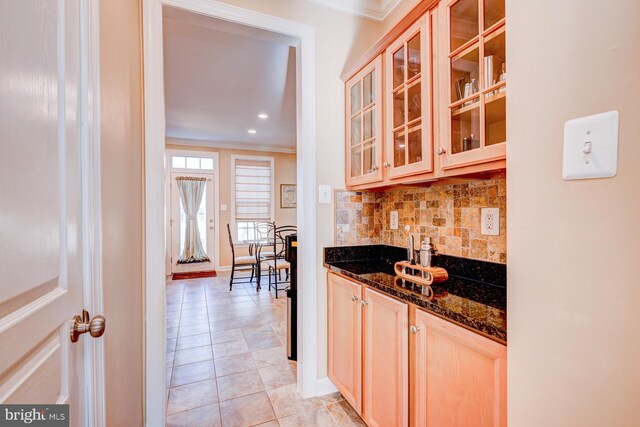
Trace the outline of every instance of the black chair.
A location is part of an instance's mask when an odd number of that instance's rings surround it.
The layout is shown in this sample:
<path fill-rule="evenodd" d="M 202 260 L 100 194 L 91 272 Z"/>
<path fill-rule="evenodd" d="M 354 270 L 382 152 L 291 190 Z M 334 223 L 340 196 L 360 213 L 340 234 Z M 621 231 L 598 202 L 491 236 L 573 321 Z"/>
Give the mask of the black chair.
<path fill-rule="evenodd" d="M 250 278 L 244 277 L 236 277 L 235 283 L 251 283 L 256 275 L 258 267 L 257 262 L 257 258 L 255 254 L 251 254 L 247 256 L 235 256 L 235 247 L 232 236 L 230 225 L 227 224 L 228 237 L 232 253 L 232 266 L 229 287 L 229 291 L 231 291 L 234 281 L 235 273 L 240 272 L 251 271 L 251 275 Z M 250 279 L 247 282 L 246 279 Z"/>
<path fill-rule="evenodd" d="M 275 227 L 274 225 L 272 233 L 272 245 L 264 245 L 259 249 L 266 248 L 272 248 L 273 257 L 262 258 L 262 252 L 258 252 L 258 257 L 261 261 L 260 262 L 268 267 L 269 285 L 269 291 L 274 287 L 276 299 L 278 297 L 278 291 L 285 290 L 285 288 L 279 288 L 279 283 L 289 283 L 290 271 L 291 266 L 289 262 L 285 260 L 285 236 L 298 233 L 296 226 L 287 226 Z M 283 269 L 286 272 L 285 281 L 282 281 L 281 273 Z"/>

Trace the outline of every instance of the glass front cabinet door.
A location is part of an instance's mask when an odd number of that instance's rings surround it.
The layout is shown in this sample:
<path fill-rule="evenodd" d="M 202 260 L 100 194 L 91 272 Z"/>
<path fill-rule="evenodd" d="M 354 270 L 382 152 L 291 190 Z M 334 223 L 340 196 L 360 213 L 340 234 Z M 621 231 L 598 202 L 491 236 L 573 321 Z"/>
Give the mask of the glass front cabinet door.
<path fill-rule="evenodd" d="M 346 186 L 354 186 L 383 181 L 382 158 L 382 141 L 381 134 L 382 112 L 381 104 L 382 86 L 381 72 L 382 68 L 382 60 L 380 55 L 377 58 L 346 82 Z"/>
<path fill-rule="evenodd" d="M 506 81 L 505 28 L 505 0 L 453 0 L 446 5 L 447 29 L 443 45 L 445 52 L 444 85 L 442 109 L 445 113 L 446 121 L 442 144 L 438 149 L 441 167 L 447 169 L 504 159 L 506 152 Z"/>
<path fill-rule="evenodd" d="M 431 125 L 431 59 L 429 19 L 428 13 L 420 19 L 392 44 L 385 51 L 385 117 L 386 121 L 385 160 L 386 176 L 392 179 L 420 173 L 433 172 L 433 151 Z"/>

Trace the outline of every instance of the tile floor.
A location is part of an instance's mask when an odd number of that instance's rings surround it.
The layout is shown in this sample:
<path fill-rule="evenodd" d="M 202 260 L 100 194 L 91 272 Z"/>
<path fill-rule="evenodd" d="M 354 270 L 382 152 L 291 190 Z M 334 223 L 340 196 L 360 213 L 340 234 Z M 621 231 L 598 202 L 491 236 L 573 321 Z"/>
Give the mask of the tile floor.
<path fill-rule="evenodd" d="M 283 292 L 277 300 L 265 287 L 259 293 L 255 293 L 255 285 L 235 285 L 232 292 L 228 291 L 228 273 L 215 278 L 168 281 L 166 285 L 167 309 L 167 426 L 207 427 L 212 426 L 323 426 L 363 426 L 364 424 L 348 403 L 337 393 L 318 398 L 304 399 L 296 392 L 296 364 L 286 358 L 286 298 Z"/>

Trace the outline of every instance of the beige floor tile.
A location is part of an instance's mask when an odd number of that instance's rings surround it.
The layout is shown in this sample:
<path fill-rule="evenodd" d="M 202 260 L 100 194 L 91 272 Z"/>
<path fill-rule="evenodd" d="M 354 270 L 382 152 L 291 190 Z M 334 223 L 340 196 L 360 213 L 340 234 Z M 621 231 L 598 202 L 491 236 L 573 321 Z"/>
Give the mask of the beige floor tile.
<path fill-rule="evenodd" d="M 192 335 L 180 337 L 177 339 L 176 350 L 181 350 L 209 345 L 211 344 L 211 340 L 209 332 L 204 334 Z"/>
<path fill-rule="evenodd" d="M 297 384 L 292 384 L 290 385 L 266 391 L 268 395 L 277 418 L 280 418 L 303 412 L 307 412 L 315 410 L 322 406 L 322 401 L 318 398 L 303 399 L 301 395 L 297 391 Z"/>
<path fill-rule="evenodd" d="M 178 337 L 190 336 L 195 335 L 207 333 L 207 335 L 210 331 L 209 323 L 203 323 L 201 324 L 184 326 L 180 325 L 178 333 Z"/>
<path fill-rule="evenodd" d="M 174 362 L 174 357 L 175 353 L 174 352 L 170 352 L 166 354 L 166 367 L 172 367 Z"/>
<path fill-rule="evenodd" d="M 263 350 L 252 352 L 253 359 L 254 359 L 257 367 L 261 368 L 274 365 L 286 363 L 288 360 L 286 354 L 286 350 L 284 346 L 281 346 Z"/>
<path fill-rule="evenodd" d="M 344 400 L 344 398 L 341 394 L 340 392 L 336 392 L 321 396 L 319 397 L 322 402 L 324 406 L 339 402 Z"/>
<path fill-rule="evenodd" d="M 223 427 L 243 427 L 256 425 L 270 421 L 275 420 L 275 415 L 268 397 L 265 392 L 255 394 L 246 396 L 231 400 L 225 401 L 220 403 L 220 407 L 222 423 Z"/>
<path fill-rule="evenodd" d="M 167 353 L 175 351 L 177 339 L 175 338 L 168 338 L 166 341 L 166 351 Z"/>
<path fill-rule="evenodd" d="M 204 406 L 213 404 L 218 402 L 217 388 L 215 380 L 203 381 L 172 388 L 170 389 L 169 398 L 167 409 L 167 414 L 172 414 Z"/>
<path fill-rule="evenodd" d="M 313 411 L 301 413 L 287 417 L 278 419 L 279 423 L 281 427 L 324 427 L 337 426 L 330 414 L 324 407 L 321 407 Z"/>
<path fill-rule="evenodd" d="M 281 387 L 287 385 L 296 383 L 297 379 L 296 368 L 295 363 L 290 363 L 281 364 L 265 367 L 258 370 L 266 389 L 271 389 Z"/>
<path fill-rule="evenodd" d="M 208 311 L 204 308 L 202 313 L 195 315 L 186 315 L 188 316 L 183 315 L 180 320 L 180 327 L 208 323 L 209 321 Z"/>
<path fill-rule="evenodd" d="M 219 396 L 219 400 L 222 401 L 228 400 L 260 392 L 265 390 L 263 383 L 257 370 L 250 371 L 239 373 L 217 378 Z"/>
<path fill-rule="evenodd" d="M 182 412 L 177 413 L 173 415 L 169 415 L 166 420 L 166 427 L 220 427 L 221 423 L 218 404 L 214 404 Z"/>
<path fill-rule="evenodd" d="M 212 344 L 217 344 L 222 343 L 239 340 L 244 338 L 242 332 L 241 328 L 232 329 L 228 330 L 211 332 L 211 336 Z"/>
<path fill-rule="evenodd" d="M 209 360 L 213 359 L 213 354 L 211 350 L 211 346 L 204 346 L 195 348 L 177 351 L 175 352 L 174 361 L 174 366 L 179 366 L 187 364 Z"/>
<path fill-rule="evenodd" d="M 257 369 L 257 366 L 250 352 L 231 356 L 223 357 L 215 359 L 216 373 L 219 377 L 246 371 Z"/>
<path fill-rule="evenodd" d="M 251 351 L 257 351 L 272 348 L 279 347 L 283 345 L 281 341 L 273 331 L 265 331 L 267 332 L 260 331 L 248 333 L 243 331 L 243 332 L 247 345 Z"/>
<path fill-rule="evenodd" d="M 215 370 L 213 360 L 209 360 L 200 362 L 174 367 L 171 382 L 171 387 L 202 381 L 215 378 Z"/>
<path fill-rule="evenodd" d="M 249 352 L 246 342 L 242 338 L 241 340 L 237 340 L 213 345 L 214 358 L 225 357 Z"/>
<path fill-rule="evenodd" d="M 172 375 L 172 370 L 174 370 L 170 367 L 167 367 L 166 369 L 165 382 L 165 388 L 167 388 L 170 386 Z"/>
<path fill-rule="evenodd" d="M 366 425 L 355 411 L 346 400 L 342 400 L 342 401 L 325 406 L 337 424 L 342 427 L 353 426 L 359 426 L 365 427 Z"/>
<path fill-rule="evenodd" d="M 278 421 L 277 420 L 273 420 L 266 423 L 264 423 L 254 426 L 257 427 L 279 427 L 280 425 Z"/>

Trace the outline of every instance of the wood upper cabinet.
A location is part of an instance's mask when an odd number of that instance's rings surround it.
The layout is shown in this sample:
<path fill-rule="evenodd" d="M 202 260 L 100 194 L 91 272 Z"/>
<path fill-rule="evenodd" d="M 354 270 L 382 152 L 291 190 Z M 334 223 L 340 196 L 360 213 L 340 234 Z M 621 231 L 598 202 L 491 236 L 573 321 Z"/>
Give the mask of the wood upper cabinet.
<path fill-rule="evenodd" d="M 484 427 L 502 427 L 507 425 L 506 376 L 506 347 L 489 339 L 420 310 L 415 309 L 412 313 L 411 344 L 411 426 Z"/>
<path fill-rule="evenodd" d="M 362 417 L 369 426 L 390 427 L 408 426 L 408 305 L 370 289 L 365 289 L 363 293 L 363 327 L 364 333 L 363 344 L 363 408 Z"/>
<path fill-rule="evenodd" d="M 346 130 L 346 182 L 348 186 L 359 185 L 376 182 L 383 180 L 382 158 L 383 154 L 382 145 L 382 60 L 379 56 L 346 82 L 346 118 L 345 122 Z"/>
<path fill-rule="evenodd" d="M 384 87 L 385 111 L 385 162 L 386 174 L 389 179 L 433 171 L 432 117 L 431 112 L 432 97 L 431 92 L 432 80 L 431 45 L 429 13 L 421 18 L 387 48 L 385 54 L 385 83 Z"/>
<path fill-rule="evenodd" d="M 361 285 L 343 278 L 334 274 L 328 273 L 328 376 L 353 408 L 361 415 L 362 409 L 362 336 Z"/>
<path fill-rule="evenodd" d="M 442 114 L 443 141 L 438 150 L 441 166 L 443 170 L 504 159 L 506 154 L 506 61 L 505 0 L 455 0 L 440 5 L 440 46 L 441 53 L 440 69 L 441 73 L 440 110 Z"/>

